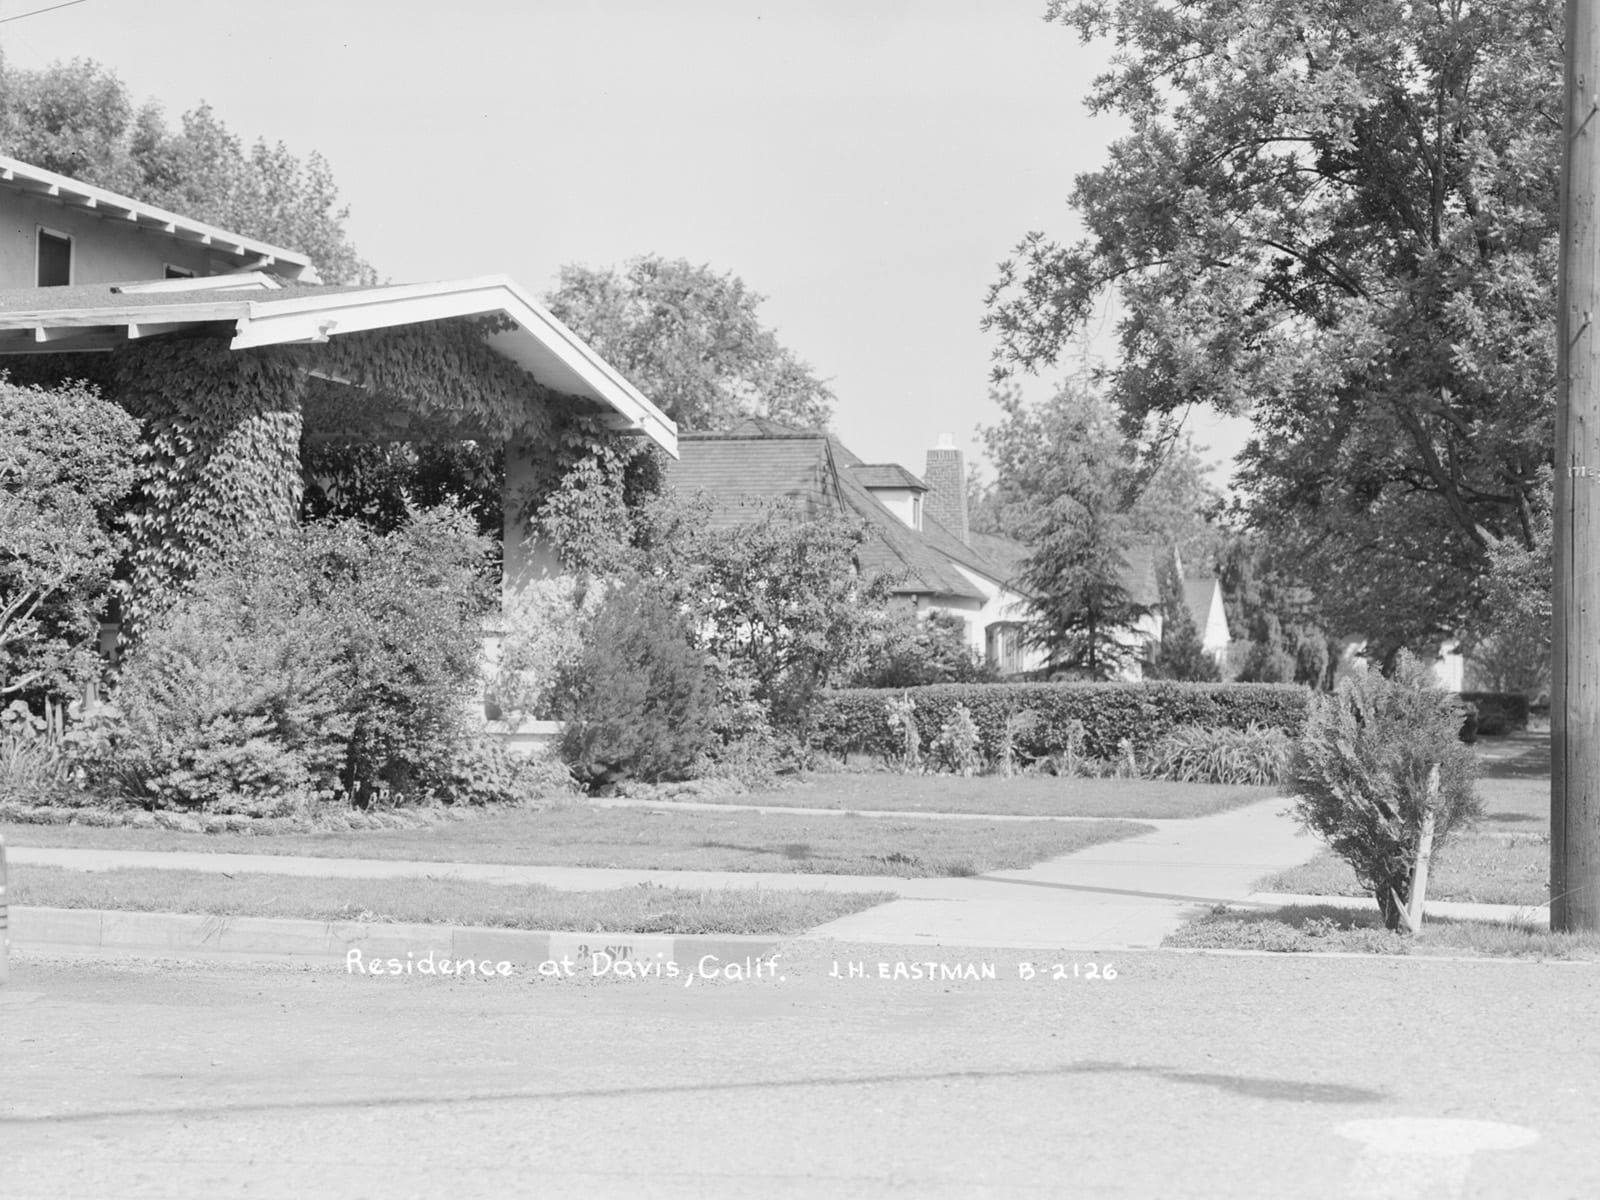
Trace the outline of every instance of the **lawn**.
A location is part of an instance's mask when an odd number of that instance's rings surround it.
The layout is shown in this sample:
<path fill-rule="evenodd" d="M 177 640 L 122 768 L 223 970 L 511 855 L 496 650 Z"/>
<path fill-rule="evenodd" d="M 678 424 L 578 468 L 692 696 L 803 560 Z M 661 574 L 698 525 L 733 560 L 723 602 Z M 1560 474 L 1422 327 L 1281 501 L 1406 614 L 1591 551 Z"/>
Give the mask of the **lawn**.
<path fill-rule="evenodd" d="M 795 934 L 896 898 L 892 893 L 797 891 L 750 888 L 682 889 L 649 886 L 584 892 L 434 879 L 366 880 L 322 879 L 244 874 L 234 877 L 205 872 L 136 869 L 90 872 L 31 866 L 14 869 L 10 903 L 30 906 L 345 921 L 423 923 L 592 932 L 693 934 Z"/>
<path fill-rule="evenodd" d="M 1550 856 L 1549 839 L 1542 835 L 1493 836 L 1467 834 L 1451 839 L 1431 861 L 1427 892 L 1428 900 L 1540 906 L 1547 903 Z M 1268 876 L 1255 884 L 1256 890 L 1314 896 L 1367 896 L 1371 893 L 1359 883 L 1351 867 L 1331 851 L 1325 850 L 1304 865 Z"/>
<path fill-rule="evenodd" d="M 1165 947 L 1202 949 L 1261 950 L 1291 953 L 1312 951 L 1434 955 L 1469 955 L 1585 959 L 1600 959 L 1600 935 L 1559 933 L 1523 926 L 1477 921 L 1428 918 L 1420 934 L 1413 937 L 1384 930 L 1376 905 L 1369 910 L 1351 910 L 1327 906 L 1288 906 L 1278 909 L 1250 911 L 1220 907 L 1195 919 L 1165 940 Z"/>
<path fill-rule="evenodd" d="M 1477 789 L 1485 805 L 1483 828 L 1533 832 L 1548 831 L 1551 788 L 1550 739 L 1548 732 L 1530 733 L 1523 732 L 1501 738 L 1481 739 L 1476 745 L 1480 771 Z"/>
<path fill-rule="evenodd" d="M 1028 866 L 1094 845 L 1150 832 L 1152 827 L 1126 821 L 938 821 L 751 813 L 601 808 L 578 802 L 544 809 L 496 813 L 421 829 L 277 835 L 191 834 L 165 830 L 29 825 L 0 826 L 8 845 L 195 851 L 641 869 L 751 871 L 904 876 L 961 876 Z"/>
<path fill-rule="evenodd" d="M 805 782 L 783 788 L 740 795 L 687 797 L 697 802 L 843 810 L 1148 819 L 1201 817 L 1282 794 L 1270 788 L 1227 785 L 1186 784 L 1135 779 L 1067 778 L 1043 775 L 966 777 L 882 772 L 840 773 L 810 775 Z"/>

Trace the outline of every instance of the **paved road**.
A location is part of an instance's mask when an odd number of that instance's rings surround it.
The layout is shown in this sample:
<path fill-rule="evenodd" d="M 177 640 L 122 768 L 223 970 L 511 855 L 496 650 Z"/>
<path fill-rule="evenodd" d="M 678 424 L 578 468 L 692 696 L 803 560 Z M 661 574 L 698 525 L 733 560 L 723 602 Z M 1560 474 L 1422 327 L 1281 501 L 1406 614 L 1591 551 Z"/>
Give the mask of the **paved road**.
<path fill-rule="evenodd" d="M 295 966 L 18 957 L 0 1012 L 0 1194 L 9 1199 L 425 1196 L 830 1197 L 1119 1196 L 1485 1199 L 1599 1196 L 1600 970 L 1591 965 L 1119 953 L 1113 981 L 1082 978 L 1099 956 L 798 944 L 779 958 L 782 976 L 737 981 L 369 978 Z M 997 979 L 930 983 L 878 978 L 880 964 L 926 962 L 994 964 Z M 830 979 L 833 962 L 862 965 L 863 979 Z M 1017 978 L 1023 956 L 1043 966 L 1030 981 Z"/>

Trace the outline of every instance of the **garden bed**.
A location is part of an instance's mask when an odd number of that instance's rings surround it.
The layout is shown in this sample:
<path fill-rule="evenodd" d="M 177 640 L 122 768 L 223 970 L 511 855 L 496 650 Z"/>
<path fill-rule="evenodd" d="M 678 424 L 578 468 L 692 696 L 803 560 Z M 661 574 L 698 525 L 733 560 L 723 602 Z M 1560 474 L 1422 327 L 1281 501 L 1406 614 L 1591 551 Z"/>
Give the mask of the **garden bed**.
<path fill-rule="evenodd" d="M 303 919 L 352 922 L 425 923 L 559 931 L 674 934 L 787 935 L 804 931 L 896 898 L 892 893 L 801 891 L 748 888 L 682 889 L 647 886 L 595 891 L 566 891 L 537 886 L 512 886 L 439 879 L 331 879 L 247 874 L 234 877 L 208 872 L 137 869 L 94 872 L 30 866 L 14 869 L 10 902 L 22 906 Z"/>

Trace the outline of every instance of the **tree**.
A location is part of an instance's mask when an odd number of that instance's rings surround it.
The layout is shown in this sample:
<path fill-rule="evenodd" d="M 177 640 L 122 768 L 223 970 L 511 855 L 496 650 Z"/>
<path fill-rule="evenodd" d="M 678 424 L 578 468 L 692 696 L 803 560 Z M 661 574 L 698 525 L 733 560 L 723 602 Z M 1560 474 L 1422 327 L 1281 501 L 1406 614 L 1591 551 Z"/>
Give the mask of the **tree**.
<path fill-rule="evenodd" d="M 248 150 L 206 104 L 182 115 L 178 132 L 170 131 L 159 103 L 151 101 L 136 108 L 122 80 L 113 72 L 91 60 L 79 59 L 36 71 L 0 66 L 0 144 L 6 153 L 30 163 L 254 238 L 308 254 L 326 283 L 375 283 L 377 274 L 355 251 L 343 227 L 349 210 L 341 205 L 330 166 L 316 151 L 300 160 L 282 144 L 258 140 Z"/>
<path fill-rule="evenodd" d="M 1506 538 L 1532 549 L 1537 537 L 1540 467 L 1551 459 L 1556 208 L 1561 96 L 1560 9 L 1542 0 L 1494 0 L 1480 5 L 1356 4 L 1335 0 L 1197 0 L 1177 6 L 1136 0 L 1054 0 L 1048 16 L 1089 40 L 1114 36 L 1118 47 L 1088 100 L 1092 111 L 1120 114 L 1132 131 L 1113 145 L 1106 167 L 1078 178 L 1072 199 L 1088 232 L 1070 247 L 1030 234 L 991 290 L 986 326 L 999 336 L 999 371 L 1052 364 L 1111 285 L 1121 292 L 1120 362 L 1109 374 L 1110 395 L 1132 419 L 1201 404 L 1254 415 L 1258 432 L 1244 459 L 1252 519 L 1319 589 L 1322 606 L 1339 631 L 1362 634 L 1381 655 L 1458 632 L 1481 604 L 1478 581 L 1490 548 Z"/>
<path fill-rule="evenodd" d="M 1217 661 L 1204 647 L 1198 627 L 1188 605 L 1183 584 L 1181 562 L 1176 552 L 1166 556 L 1159 569 L 1159 592 L 1163 619 L 1161 639 L 1146 669 L 1146 677 L 1188 681 L 1211 682 L 1221 680 Z"/>
<path fill-rule="evenodd" d="M 1084 670 L 1093 678 L 1108 678 L 1133 663 L 1138 651 L 1126 633 L 1146 611 L 1128 592 L 1128 550 L 1151 543 L 1168 549 L 1204 546 L 1211 536 L 1203 513 L 1214 501 L 1193 446 L 1180 439 L 1155 448 L 1124 437 L 1110 407 L 1092 392 L 1068 384 L 1043 405 L 1028 405 L 1014 388 L 998 390 L 993 397 L 1003 413 L 1001 423 L 981 431 L 997 476 L 985 504 L 992 522 L 1030 547 L 1018 579 L 1031 598 L 1030 639 L 1049 653 L 1054 666 Z"/>
<path fill-rule="evenodd" d="M 544 299 L 551 311 L 625 375 L 638 389 L 687 430 L 723 430 L 744 417 L 760 416 L 803 429 L 826 429 L 834 400 L 831 390 L 761 322 L 757 310 L 765 298 L 750 291 L 739 277 L 687 262 L 648 255 L 629 260 L 621 269 L 563 266 L 558 288 Z"/>

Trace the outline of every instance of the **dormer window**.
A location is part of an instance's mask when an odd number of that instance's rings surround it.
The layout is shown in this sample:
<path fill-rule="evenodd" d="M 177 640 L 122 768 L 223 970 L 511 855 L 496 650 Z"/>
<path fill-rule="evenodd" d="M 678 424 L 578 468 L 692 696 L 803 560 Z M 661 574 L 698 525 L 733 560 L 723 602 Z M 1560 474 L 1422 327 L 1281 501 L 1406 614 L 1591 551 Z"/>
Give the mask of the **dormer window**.
<path fill-rule="evenodd" d="M 72 262 L 73 240 L 69 235 L 59 233 L 40 227 L 37 236 L 36 277 L 38 287 L 69 286 L 72 281 Z"/>

